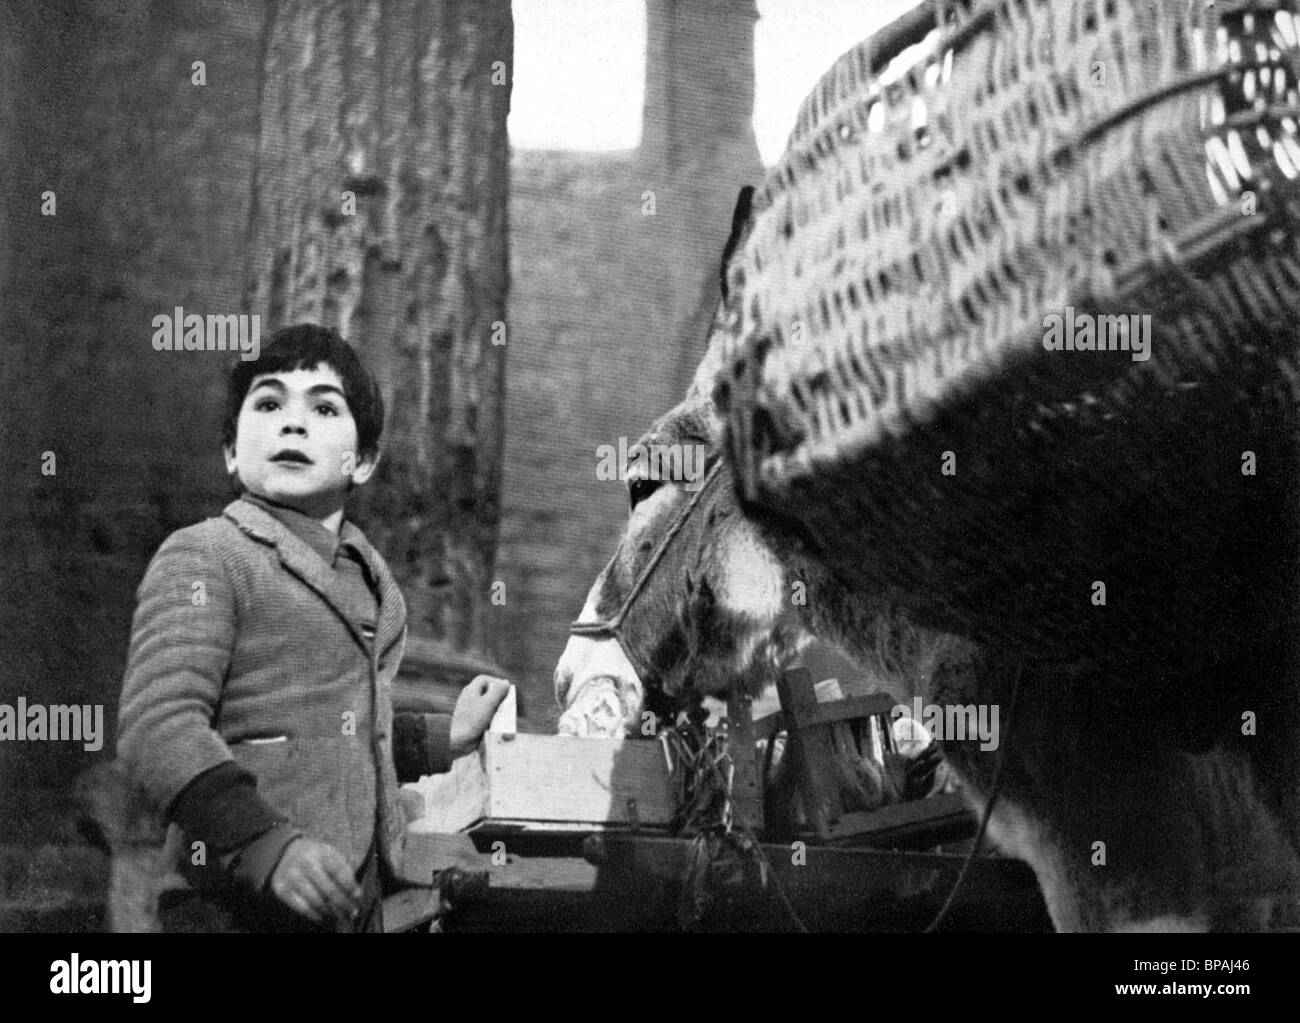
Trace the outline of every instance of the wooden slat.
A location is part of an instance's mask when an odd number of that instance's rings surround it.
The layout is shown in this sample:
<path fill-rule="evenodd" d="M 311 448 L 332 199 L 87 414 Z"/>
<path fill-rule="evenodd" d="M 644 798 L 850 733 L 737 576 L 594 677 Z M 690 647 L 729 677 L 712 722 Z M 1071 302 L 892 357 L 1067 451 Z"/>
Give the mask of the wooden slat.
<path fill-rule="evenodd" d="M 511 857 L 505 865 L 492 867 L 489 872 L 489 888 L 493 890 L 516 891 L 589 892 L 596 888 L 598 868 L 577 857 Z"/>
<path fill-rule="evenodd" d="M 784 713 L 778 712 L 764 716 L 754 721 L 754 736 L 756 741 L 764 739 L 771 741 L 778 733 L 787 729 L 786 719 Z"/>
<path fill-rule="evenodd" d="M 929 924 L 951 888 L 966 859 L 960 855 L 819 847 L 808 843 L 796 860 L 790 844 L 766 843 L 762 847 L 770 868 L 770 882 L 764 890 L 751 861 L 742 884 L 726 886 L 711 903 L 702 926 L 713 933 L 794 930 L 794 924 L 776 890 L 778 886 L 807 926 L 815 932 L 915 932 Z M 690 841 L 638 836 L 608 837 L 597 871 L 599 881 L 592 890 L 579 892 L 538 888 L 507 889 L 494 882 L 459 901 L 443 925 L 450 931 L 489 933 L 560 931 L 591 932 L 673 931 L 679 929 L 682 879 L 688 876 L 696 850 Z M 1024 862 L 983 855 L 974 861 L 954 905 L 948 928 L 957 931 L 1051 931 L 1033 873 Z"/>
<path fill-rule="evenodd" d="M 851 697 L 801 708 L 795 713 L 798 727 L 806 727 L 869 717 L 882 714 L 888 715 L 898 702 L 895 698 L 887 694 L 874 694 L 866 696 Z"/>
<path fill-rule="evenodd" d="M 828 725 L 808 726 L 804 724 L 816 711 L 817 706 L 811 674 L 805 668 L 795 668 L 779 674 L 777 684 L 781 705 L 791 725 L 788 735 L 786 755 L 790 757 L 790 765 L 800 780 L 799 790 L 807 817 L 821 839 L 829 841 L 829 822 L 842 814 L 838 780 L 834 772 L 832 737 Z"/>
<path fill-rule="evenodd" d="M 830 725 L 834 749 L 840 754 L 856 758 L 861 756 L 855 739 L 853 735 L 851 724 L 847 721 L 836 721 Z"/>
<path fill-rule="evenodd" d="M 519 855 L 510 849 L 509 839 L 504 840 L 500 850 L 478 851 L 473 841 L 465 834 L 445 834 L 412 831 L 407 833 L 401 873 L 402 879 L 410 883 L 430 884 L 436 871 L 458 870 L 471 874 L 486 875 L 489 888 L 517 891 L 587 892 L 595 887 L 597 868 L 577 857 Z"/>
<path fill-rule="evenodd" d="M 411 786 L 422 794 L 426 814 L 411 826 L 415 831 L 458 832 L 484 819 L 501 819 L 601 824 L 609 823 L 667 825 L 674 812 L 672 788 L 661 749 L 657 742 L 603 740 L 564 736 L 517 735 L 512 738 L 489 731 L 476 753 L 458 759 L 449 773 L 423 778 Z"/>
<path fill-rule="evenodd" d="M 556 836 L 610 832 L 627 832 L 638 830 L 654 833 L 666 833 L 667 824 L 648 824 L 643 821 L 635 825 L 627 822 L 593 822 L 589 821 L 575 822 L 493 817 L 480 821 L 466 829 L 464 833 L 472 835 L 476 838 L 497 837 L 508 838 L 513 835 Z"/>
<path fill-rule="evenodd" d="M 439 913 L 441 908 L 440 895 L 437 889 L 425 887 L 419 887 L 400 890 L 384 899 L 382 908 L 384 931 L 390 933 L 402 931 L 430 923 Z"/>
<path fill-rule="evenodd" d="M 761 830 L 764 822 L 764 792 L 762 760 L 757 753 L 754 724 L 752 716 L 753 699 L 742 695 L 733 695 L 728 702 L 728 716 L 730 721 L 732 758 L 734 770 L 731 786 L 734 813 L 752 829 Z"/>
<path fill-rule="evenodd" d="M 576 737 L 520 735 L 508 742 L 489 734 L 487 740 L 487 768 L 490 778 L 488 817 L 568 821 L 669 823 L 675 808 L 665 760 L 658 742 L 595 740 Z"/>
<path fill-rule="evenodd" d="M 943 794 L 928 798 L 880 807 L 870 812 L 848 812 L 829 825 L 830 840 L 838 845 L 847 842 L 870 846 L 883 846 L 904 843 L 908 845 L 934 845 L 973 835 L 977 827 L 975 815 L 963 798 L 956 794 Z"/>
<path fill-rule="evenodd" d="M 803 723 L 804 715 L 814 712 L 818 705 L 814 688 L 815 684 L 812 674 L 804 667 L 795 667 L 782 673 L 778 680 L 778 692 L 783 712 L 798 725 Z"/>
<path fill-rule="evenodd" d="M 400 879 L 410 884 L 429 885 L 435 873 L 451 869 L 457 869 L 469 872 L 484 872 L 488 870 L 490 859 L 487 855 L 478 852 L 472 840 L 463 833 L 449 834 L 409 830 L 404 838 L 403 853 L 399 874 Z"/>
<path fill-rule="evenodd" d="M 930 875 L 925 880 L 944 896 L 965 860 L 962 855 L 806 846 L 800 865 L 793 862 L 790 845 L 761 844 L 770 867 L 788 894 L 808 896 L 826 902 L 840 897 L 853 902 L 873 893 L 892 894 L 899 888 L 900 876 L 911 872 Z M 642 872 L 677 884 L 688 870 L 693 852 L 689 840 L 630 836 L 606 839 L 604 869 Z M 1033 874 L 1025 864 L 1000 857 L 980 857 L 976 863 L 991 873 L 1019 873 L 1034 887 Z M 756 886 L 746 883 L 737 887 L 758 894 Z"/>

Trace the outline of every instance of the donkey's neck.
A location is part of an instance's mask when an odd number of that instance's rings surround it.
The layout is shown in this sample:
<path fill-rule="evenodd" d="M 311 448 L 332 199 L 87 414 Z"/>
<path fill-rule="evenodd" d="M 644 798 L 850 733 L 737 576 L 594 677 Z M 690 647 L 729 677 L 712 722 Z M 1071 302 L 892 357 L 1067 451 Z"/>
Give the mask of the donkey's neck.
<path fill-rule="evenodd" d="M 885 598 L 868 596 L 841 583 L 835 578 L 823 573 L 809 573 L 813 578 L 808 584 L 807 626 L 813 634 L 837 644 L 866 671 L 877 678 L 886 691 L 900 699 L 909 700 L 915 696 L 929 697 L 931 676 L 936 657 L 948 655 L 954 647 L 969 645 L 966 641 L 921 627 L 913 623 L 898 604 Z"/>

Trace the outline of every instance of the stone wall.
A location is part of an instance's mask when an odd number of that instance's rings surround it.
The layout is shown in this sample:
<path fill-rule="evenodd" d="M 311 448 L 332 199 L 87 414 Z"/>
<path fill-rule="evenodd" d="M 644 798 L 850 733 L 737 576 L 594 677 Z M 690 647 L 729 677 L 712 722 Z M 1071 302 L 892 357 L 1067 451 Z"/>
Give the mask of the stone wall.
<path fill-rule="evenodd" d="M 701 295 L 715 292 L 718 262 L 743 172 L 715 169 L 707 192 L 644 171 L 637 157 L 554 153 L 518 153 L 514 160 L 512 189 L 512 272 L 507 369 L 507 415 L 502 530 L 498 547 L 496 578 L 505 583 L 505 605 L 498 607 L 497 655 L 521 686 L 530 722 L 549 728 L 554 719 L 550 693 L 551 673 L 592 582 L 615 548 L 626 521 L 627 497 L 623 483 L 597 480 L 598 447 L 626 435 L 629 445 L 659 416 L 680 400 L 704 349 L 705 329 L 713 305 Z M 646 214 L 645 192 L 654 192 L 654 215 Z"/>

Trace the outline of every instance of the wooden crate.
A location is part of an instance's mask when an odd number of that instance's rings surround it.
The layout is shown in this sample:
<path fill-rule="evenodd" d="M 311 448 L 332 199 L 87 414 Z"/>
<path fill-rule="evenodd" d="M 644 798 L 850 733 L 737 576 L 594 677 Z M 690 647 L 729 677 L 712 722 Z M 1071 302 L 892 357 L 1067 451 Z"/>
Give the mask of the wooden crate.
<path fill-rule="evenodd" d="M 661 745 L 654 741 L 593 739 L 568 736 L 516 734 L 512 699 L 508 699 L 476 751 L 457 760 L 449 773 L 429 776 L 403 787 L 403 799 L 419 818 L 410 826 L 410 831 L 450 833 L 486 823 L 555 829 L 614 825 L 664 827 L 670 823 L 675 808 L 669 774 Z"/>

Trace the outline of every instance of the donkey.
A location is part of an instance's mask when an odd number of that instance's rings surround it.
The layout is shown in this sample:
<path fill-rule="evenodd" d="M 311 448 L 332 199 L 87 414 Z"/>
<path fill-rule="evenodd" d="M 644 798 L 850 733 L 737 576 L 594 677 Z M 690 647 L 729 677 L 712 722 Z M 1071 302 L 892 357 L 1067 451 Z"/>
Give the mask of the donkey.
<path fill-rule="evenodd" d="M 726 292 L 729 259 L 751 230 L 747 196 L 742 193 L 724 260 L 724 289 L 707 352 L 685 401 L 657 422 L 646 438 L 705 443 L 712 456 L 707 488 L 693 495 L 673 482 L 629 479 L 632 510 L 624 540 L 594 586 L 556 670 L 556 695 L 567 708 L 561 727 L 591 735 L 633 731 L 643 703 L 740 686 L 756 687 L 810 632 L 833 639 L 864 664 L 917 686 L 931 704 L 998 707 L 1002 729 L 996 749 L 945 737 L 942 748 L 995 844 L 1033 868 L 1058 930 L 1248 930 L 1300 928 L 1300 766 L 1293 739 L 1300 733 L 1300 689 L 1288 674 L 1295 644 L 1286 627 L 1238 615 L 1242 630 L 1226 629 L 1216 671 L 1229 682 L 1235 673 L 1251 680 L 1234 688 L 1263 727 L 1246 742 L 1211 737 L 1194 726 L 1204 715 L 1178 673 L 1205 671 L 1176 646 L 1136 643 L 1133 656 L 1098 650 L 1092 663 L 1062 659 L 1049 635 L 1016 649 L 1000 648 L 921 627 L 896 604 L 851 582 L 849 559 L 864 557 L 740 503 L 732 490 L 727 438 L 712 399 L 733 345 L 739 344 L 744 261 L 731 268 L 737 294 Z M 846 121 L 837 132 L 820 130 L 817 112 L 893 43 L 872 39 L 840 59 L 805 103 L 795 135 L 811 165 L 813 151 L 860 137 Z M 925 4 L 882 35 L 894 43 L 932 28 L 936 7 Z M 1261 559 L 1292 557 L 1297 543 L 1291 535 L 1273 541 Z M 1293 512 L 1288 493 L 1270 524 L 1284 526 Z M 803 583 L 808 605 L 799 609 L 790 599 L 792 583 Z M 1194 586 L 1197 580 L 1172 572 L 1170 588 Z M 1215 594 L 1207 594 L 1203 623 L 1210 625 Z M 1277 452 L 1294 466 L 1295 449 Z M 787 284 L 798 294 L 797 266 Z"/>
<path fill-rule="evenodd" d="M 1086 666 L 1057 663 L 1050 650 L 999 650 L 915 624 L 899 606 L 846 582 L 795 530 L 739 503 L 725 455 L 725 430 L 712 394 L 734 330 L 736 300 L 726 287 L 727 260 L 749 230 L 751 191 L 742 192 L 723 257 L 723 297 L 710 332 L 710 343 L 684 401 L 659 419 L 641 439 L 642 444 L 701 444 L 706 452 L 705 485 L 692 493 L 682 482 L 629 473 L 630 515 L 624 539 L 593 585 L 554 674 L 563 732 L 594 736 L 637 734 L 644 710 L 666 717 L 690 698 L 724 695 L 738 688 L 757 698 L 813 635 L 833 640 L 900 697 L 921 693 L 932 705 L 998 707 L 1002 732 L 996 749 L 948 736 L 941 744 L 946 759 L 1000 850 L 1030 863 L 1057 930 L 1248 930 L 1300 927 L 1300 788 L 1293 748 L 1272 740 L 1264 757 L 1217 745 L 1200 751 L 1169 742 L 1158 723 L 1136 712 L 1131 689 L 1102 684 Z M 1287 703 L 1280 715 L 1300 727 L 1300 711 Z M 807 600 L 792 600 L 797 583 Z"/>
<path fill-rule="evenodd" d="M 644 709 L 665 716 L 694 696 L 720 696 L 738 687 L 756 697 L 811 636 L 829 637 L 900 692 L 918 692 L 937 705 L 991 705 L 1001 707 L 1001 745 L 992 751 L 969 739 L 941 744 L 976 812 L 984 813 L 991 793 L 998 792 L 987 833 L 999 849 L 1031 864 L 1057 930 L 1148 930 L 1262 929 L 1299 926 L 1300 861 L 1275 806 L 1264 797 L 1250 762 L 1221 747 L 1197 754 L 1163 748 L 1144 721 L 1130 719 L 1086 673 L 994 650 L 913 624 L 900 609 L 846 587 L 792 537 L 741 508 L 722 451 L 722 425 L 702 387 L 711 376 L 707 358 L 687 400 L 656 421 L 641 442 L 704 444 L 708 453 L 706 485 L 694 494 L 678 481 L 629 477 L 630 514 L 626 535 L 592 588 L 554 674 L 562 731 L 596 736 L 637 735 Z M 806 589 L 806 606 L 790 599 L 796 581 Z"/>

